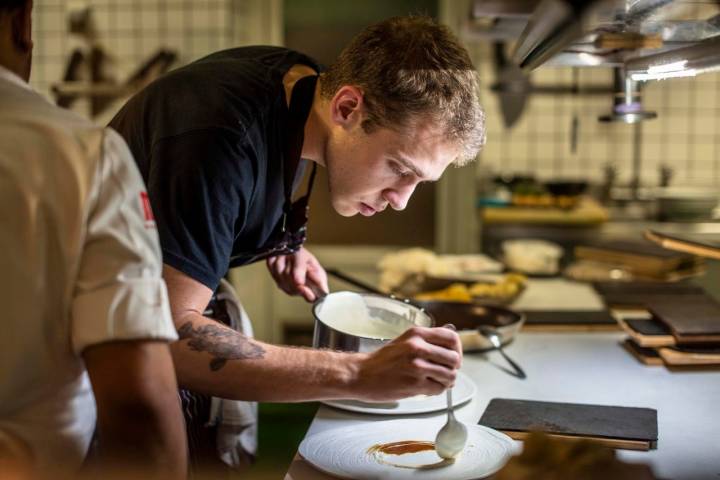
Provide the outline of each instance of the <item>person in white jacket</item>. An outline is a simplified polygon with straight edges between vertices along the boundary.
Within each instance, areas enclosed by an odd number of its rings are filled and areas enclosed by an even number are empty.
[[[156,478],[183,478],[186,474],[186,440],[168,342],[178,338],[170,316],[165,284],[161,277],[161,257],[156,229],[142,179],[125,143],[117,134],[52,105],[28,86],[31,60],[31,0],[0,0],[0,266],[0,304],[4,310],[0,320],[0,459],[1,475],[11,474],[10,468],[17,467],[32,475],[73,475],[80,470],[97,426],[97,468],[137,469]]]

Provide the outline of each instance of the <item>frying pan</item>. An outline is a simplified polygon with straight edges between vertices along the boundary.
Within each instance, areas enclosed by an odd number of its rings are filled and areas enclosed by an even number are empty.
[[[496,348],[485,335],[479,332],[480,327],[486,327],[487,331],[495,331],[500,338],[501,345],[505,345],[512,341],[526,319],[523,314],[507,308],[498,306],[473,303],[442,301],[422,301],[407,299],[400,299],[425,311],[434,321],[435,326],[450,323],[456,327],[465,352],[488,350]],[[368,284],[335,269],[325,269],[329,275],[368,292],[387,297],[396,298]]]

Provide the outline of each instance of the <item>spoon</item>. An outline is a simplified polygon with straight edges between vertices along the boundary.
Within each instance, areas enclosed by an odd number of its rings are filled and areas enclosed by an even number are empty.
[[[502,347],[500,336],[494,328],[486,326],[479,326],[478,331],[488,339],[495,349],[499,351],[506,361],[512,366],[515,371],[515,376],[521,379],[525,379],[526,375],[523,369],[505,353]]]
[[[447,460],[454,459],[463,449],[467,440],[467,431],[466,426],[455,418],[453,410],[452,395],[452,388],[447,388],[446,392],[447,404],[447,421],[438,433],[435,440],[435,450],[440,457]],[[454,325],[448,324],[443,327],[455,329]]]

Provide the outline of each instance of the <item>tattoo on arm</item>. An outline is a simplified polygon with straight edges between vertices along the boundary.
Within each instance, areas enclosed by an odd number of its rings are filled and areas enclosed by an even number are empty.
[[[180,339],[189,339],[188,345],[194,351],[210,353],[214,357],[209,364],[211,370],[216,371],[222,368],[228,360],[258,359],[264,357],[265,351],[262,347],[241,333],[220,325],[205,325],[194,328],[192,322],[188,321],[179,328],[178,333]]]

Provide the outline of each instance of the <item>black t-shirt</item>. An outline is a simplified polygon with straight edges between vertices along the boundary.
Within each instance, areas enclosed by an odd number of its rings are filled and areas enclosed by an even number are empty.
[[[282,77],[295,64],[305,64],[319,72],[319,65],[307,56],[287,49],[275,47],[243,47],[215,53],[174,71],[157,80],[132,98],[109,124],[126,139],[146,183],[158,227],[164,262],[197,280],[214,290],[228,269],[231,256],[254,251],[266,243],[281,219],[284,200],[283,156],[288,110]]]

